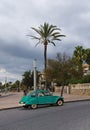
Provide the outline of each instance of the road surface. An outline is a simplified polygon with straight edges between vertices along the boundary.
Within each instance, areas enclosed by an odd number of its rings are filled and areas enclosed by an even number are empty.
[[[58,107],[59,106],[41,107],[35,110],[27,109],[20,108],[7,110],[1,111],[0,112],[0,130],[90,130],[90,101],[83,101],[81,102],[65,103],[64,106]]]

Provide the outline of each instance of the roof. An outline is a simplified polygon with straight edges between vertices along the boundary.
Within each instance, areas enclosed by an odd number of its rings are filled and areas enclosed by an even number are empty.
[[[85,63],[84,65],[83,63],[83,67],[89,67],[90,65]]]
[[[48,90],[37,89],[36,92],[47,92]]]

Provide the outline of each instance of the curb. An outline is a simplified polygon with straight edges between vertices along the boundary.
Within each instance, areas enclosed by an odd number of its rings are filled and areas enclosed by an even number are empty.
[[[79,99],[81,100],[76,100],[66,101],[63,103],[69,103],[76,102],[89,101],[90,101],[90,99]],[[13,109],[22,108],[24,106],[17,106],[13,107],[1,108],[0,111],[8,110]]]
[[[14,107],[13,107],[1,108],[0,111],[13,109],[22,108],[22,106],[16,106]]]
[[[79,102],[86,101],[90,101],[90,99],[79,99],[81,100],[77,100],[65,101],[65,103]]]
[[[10,94],[8,95],[0,95],[0,98],[3,98],[8,97],[13,95],[15,94]]]

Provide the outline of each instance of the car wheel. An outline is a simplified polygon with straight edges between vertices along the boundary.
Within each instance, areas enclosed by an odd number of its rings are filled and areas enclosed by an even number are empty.
[[[32,108],[30,107],[32,106],[28,105],[28,109]]]
[[[32,104],[31,107],[32,109],[36,109],[37,108],[37,104]]]
[[[28,106],[26,105],[24,106],[22,107],[24,108],[28,108]]]
[[[63,101],[59,99],[57,102],[58,107],[59,106],[62,106],[63,105]]]

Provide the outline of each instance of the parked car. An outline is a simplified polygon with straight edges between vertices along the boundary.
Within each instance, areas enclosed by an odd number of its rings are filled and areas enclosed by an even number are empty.
[[[37,105],[51,104],[52,105],[53,104],[57,104],[58,106],[62,106],[64,102],[64,98],[60,96],[55,96],[51,93],[49,92],[51,91],[45,90],[37,90],[32,92],[28,95],[26,95],[22,97],[19,103],[24,105],[25,108],[30,108],[35,109],[39,106]]]

